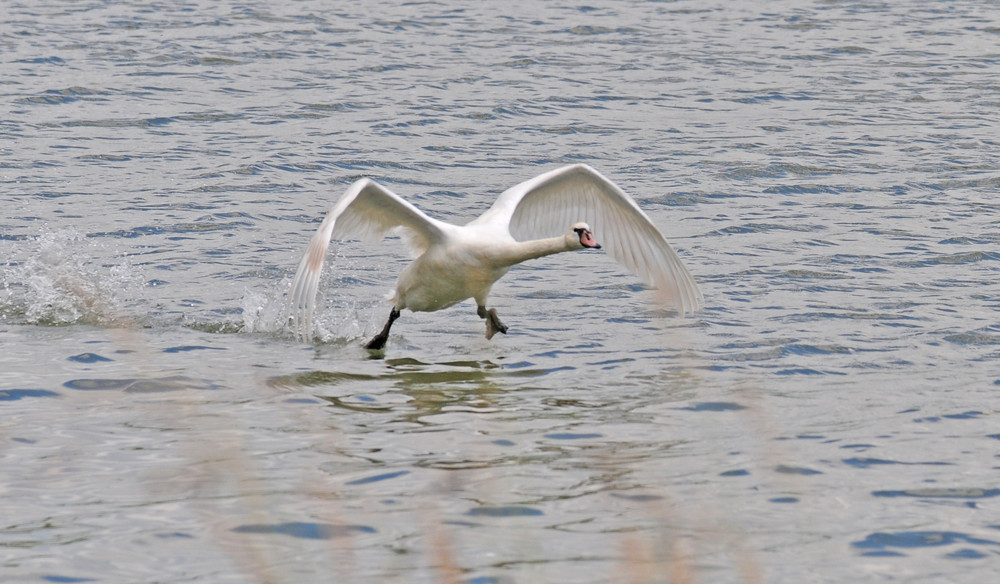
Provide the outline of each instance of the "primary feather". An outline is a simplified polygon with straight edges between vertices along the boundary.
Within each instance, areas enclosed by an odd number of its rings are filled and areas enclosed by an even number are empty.
[[[665,296],[664,303],[676,305],[681,312],[692,312],[700,306],[703,297],[692,276],[664,237],[638,205],[614,183],[589,166],[577,164],[550,171],[513,187],[502,193],[491,209],[473,223],[508,221],[510,235],[521,241],[558,234],[568,225],[577,221],[588,223],[611,256]]]

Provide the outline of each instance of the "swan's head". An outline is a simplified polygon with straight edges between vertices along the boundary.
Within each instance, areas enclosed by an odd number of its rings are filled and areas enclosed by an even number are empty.
[[[570,231],[566,236],[568,242],[572,243],[573,248],[579,243],[580,248],[587,248],[600,249],[602,245],[598,244],[591,231],[589,225],[581,222],[573,225]]]

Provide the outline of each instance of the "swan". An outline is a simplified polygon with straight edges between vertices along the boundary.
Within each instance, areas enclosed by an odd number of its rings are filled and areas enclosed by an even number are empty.
[[[288,299],[287,314],[296,338],[304,340],[312,334],[316,295],[322,266],[331,239],[357,239],[378,242],[391,230],[398,227],[416,259],[399,275],[392,299],[393,306],[384,328],[364,346],[371,350],[384,349],[391,328],[402,310],[439,311],[472,297],[476,302],[478,316],[486,320],[486,339],[508,331],[494,308],[487,308],[487,298],[494,283],[520,262],[561,252],[588,249],[602,249],[594,234],[601,237],[609,254],[659,292],[663,301],[685,313],[697,310],[704,297],[687,268],[657,228],[633,200],[614,183],[586,164],[574,164],[550,171],[505,190],[484,214],[461,227],[432,218],[372,179],[363,178],[352,184],[328,212],[299,262]]]

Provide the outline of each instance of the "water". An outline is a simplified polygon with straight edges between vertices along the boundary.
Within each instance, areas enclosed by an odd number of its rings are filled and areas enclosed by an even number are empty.
[[[6,108],[0,123],[0,347],[2,582],[700,582],[991,582],[1000,571],[998,500],[998,238],[1000,26],[995,8],[980,2],[548,2],[460,5],[446,3],[194,2],[185,3],[6,2],[0,34],[0,75]],[[353,179],[371,175],[435,216],[463,223],[485,210],[499,191],[559,164],[587,161],[631,193],[669,237],[706,292],[705,309],[686,319],[654,309],[650,293],[601,253],[565,254],[517,268],[495,287],[493,301],[511,333],[488,342],[470,304],[431,314],[403,313],[383,358],[371,358],[359,346],[380,328],[390,308],[380,299],[407,259],[402,245],[334,244],[323,280],[317,344],[295,343],[280,315],[294,266],[323,213]]]

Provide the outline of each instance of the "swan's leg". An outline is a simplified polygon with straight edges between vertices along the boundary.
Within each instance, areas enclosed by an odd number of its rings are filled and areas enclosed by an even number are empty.
[[[505,334],[507,333],[508,327],[503,323],[502,323],[497,315],[496,309],[489,309],[487,310],[485,306],[479,305],[477,309],[477,314],[482,318],[486,319],[486,325],[487,329],[486,334],[486,338],[489,340],[498,332]]]
[[[386,344],[391,327],[395,320],[401,316],[395,305],[390,313],[389,318],[381,332],[379,333],[366,344],[364,348],[371,350],[381,350]]]

